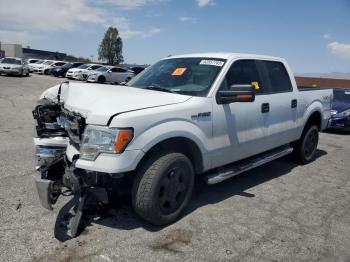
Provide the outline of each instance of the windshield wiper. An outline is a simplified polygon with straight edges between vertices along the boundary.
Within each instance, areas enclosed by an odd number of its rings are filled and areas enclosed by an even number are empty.
[[[153,86],[148,86],[143,88],[145,89],[159,91],[172,93],[176,93],[176,92],[170,89],[165,88],[161,87]]]

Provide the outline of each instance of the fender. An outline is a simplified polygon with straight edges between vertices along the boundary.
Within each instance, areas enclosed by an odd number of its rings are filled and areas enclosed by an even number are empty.
[[[322,128],[322,119],[324,118],[323,113],[322,106],[322,102],[319,100],[318,100],[313,101],[306,109],[304,114],[302,118],[302,129],[304,128],[311,115],[316,112],[317,112],[320,114],[321,118],[321,130]],[[301,132],[300,135],[301,137]],[[302,130],[301,131],[302,133]]]
[[[209,152],[209,145],[208,141],[211,141],[211,128],[209,134],[207,134],[198,126],[190,121],[185,119],[174,118],[172,119],[167,119],[160,122],[160,121],[153,123],[153,125],[147,127],[147,129],[142,130],[135,128],[135,137],[133,141],[128,145],[128,150],[142,150],[145,154],[153,147],[159,143],[165,140],[173,138],[186,138],[194,142],[198,147],[201,153],[203,160],[204,169],[206,170],[211,167],[211,163],[208,152]]]
[[[135,140],[129,145],[128,149],[131,150],[136,149],[140,149],[146,153],[154,146],[159,143],[163,141],[171,138],[182,137],[192,140],[196,144],[200,150],[203,157],[205,160],[205,155],[207,155],[209,150],[207,141],[211,140],[199,127],[189,121],[179,120],[180,119],[172,120],[168,120],[163,123],[157,124],[149,128],[142,133],[137,135]]]

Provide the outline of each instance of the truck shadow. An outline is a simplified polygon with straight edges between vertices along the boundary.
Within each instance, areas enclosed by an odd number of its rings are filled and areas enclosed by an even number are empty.
[[[341,135],[349,136],[350,135],[350,131],[340,130],[326,130],[322,132],[325,133],[329,134],[336,135],[342,136]]]
[[[204,181],[203,177],[198,176],[196,180],[192,198],[183,216],[184,217],[195,211],[195,210],[204,206],[217,203],[236,195],[247,197],[255,197],[255,195],[245,191],[249,189],[276,178],[289,174],[293,169],[299,165],[291,161],[290,156],[286,156],[249,171],[248,171],[221,183],[214,185],[207,185]],[[166,227],[153,226],[139,218],[133,211],[131,205],[130,196],[124,196],[124,197],[112,200],[112,203],[109,209],[102,210],[90,209],[83,219],[80,232],[84,235],[88,230],[88,228],[94,225],[101,225],[107,227],[123,230],[129,230],[141,227],[149,231],[154,232],[159,231]],[[67,221],[71,216],[69,211],[74,205],[75,198],[72,198],[60,211],[55,224],[55,238],[61,241],[65,241],[72,238],[67,234]],[[320,158],[328,153],[326,151],[318,149],[316,153],[316,159]]]

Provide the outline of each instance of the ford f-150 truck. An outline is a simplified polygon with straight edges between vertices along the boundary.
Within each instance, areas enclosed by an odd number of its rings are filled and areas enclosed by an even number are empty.
[[[325,129],[329,120],[332,100],[332,90],[299,90],[290,68],[284,59],[267,56],[227,53],[204,53],[166,57],[148,68],[125,85],[116,86],[65,82],[49,89],[42,94],[33,112],[37,124],[35,141],[38,175],[35,180],[42,206],[50,210],[60,195],[69,192],[77,196],[77,211],[70,231],[73,236],[77,234],[85,200],[88,195],[98,191],[100,201],[107,204],[110,193],[121,189],[124,180],[129,180],[133,210],[141,217],[154,225],[165,225],[177,220],[191,198],[195,175],[202,175],[209,184],[214,184],[275,159],[291,153],[300,163],[305,164],[314,159],[319,137],[319,131]]]

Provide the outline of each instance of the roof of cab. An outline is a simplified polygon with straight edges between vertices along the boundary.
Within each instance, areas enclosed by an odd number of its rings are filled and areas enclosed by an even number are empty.
[[[282,58],[277,57],[262,55],[250,54],[242,53],[238,53],[218,52],[211,52],[209,53],[196,53],[180,55],[176,55],[167,57],[164,59],[175,58],[184,58],[191,57],[210,58],[224,59],[243,58],[248,58],[253,59],[253,58],[257,59],[276,60],[285,60]]]

